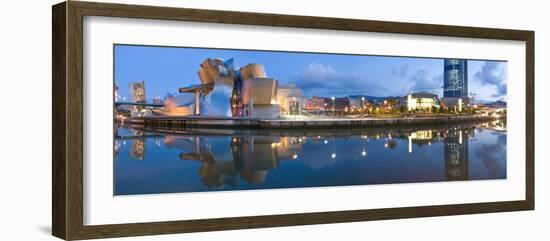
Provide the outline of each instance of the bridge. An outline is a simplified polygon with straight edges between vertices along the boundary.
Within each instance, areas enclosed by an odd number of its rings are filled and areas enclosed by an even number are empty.
[[[164,107],[164,105],[162,104],[147,103],[131,102],[115,102],[114,106],[121,106],[125,105],[130,106],[135,106],[152,107]]]

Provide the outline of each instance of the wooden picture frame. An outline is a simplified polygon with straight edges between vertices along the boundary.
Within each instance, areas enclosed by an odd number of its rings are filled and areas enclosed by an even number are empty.
[[[534,72],[534,32],[530,31],[422,24],[316,17],[205,10],[116,4],[69,1],[52,6],[52,32],[52,75],[53,131],[52,144],[52,232],[54,236],[68,240],[179,233],[301,225],[437,216],[528,210],[534,209]],[[526,63],[526,137],[526,162],[525,199],[521,200],[482,203],[357,210],[243,217],[194,220],[88,226],[83,224],[83,72],[83,16],[102,16],[122,18],[133,18],[254,25],[391,33],[524,41],[526,45],[525,53]]]

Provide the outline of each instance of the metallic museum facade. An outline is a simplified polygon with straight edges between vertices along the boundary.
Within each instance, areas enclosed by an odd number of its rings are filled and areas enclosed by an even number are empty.
[[[280,103],[285,103],[282,109],[288,109],[288,103],[287,98],[301,98],[301,93],[297,90],[292,90],[294,86],[280,86],[277,80],[267,76],[263,65],[257,64],[249,64],[238,69],[235,69],[232,58],[226,61],[220,58],[212,59],[208,58],[200,66],[198,73],[200,84],[181,88],[179,90],[182,96],[187,96],[186,100],[194,96],[194,100],[191,104],[179,106],[177,108],[186,108],[188,111],[184,114],[180,110],[179,115],[187,115],[221,117],[241,117],[274,119],[279,117],[281,113],[281,108]],[[278,94],[279,87],[283,89],[279,95]]]

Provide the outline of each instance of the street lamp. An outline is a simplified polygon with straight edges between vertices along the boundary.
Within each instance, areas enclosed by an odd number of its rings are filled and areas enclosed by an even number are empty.
[[[332,104],[333,114],[334,116],[335,108],[335,97],[333,96],[331,98],[332,100]]]
[[[361,110],[364,114],[364,107],[365,109],[364,103],[365,97],[361,97],[362,104],[361,106]]]
[[[295,121],[296,118],[297,111],[298,107],[297,104],[296,99],[295,97],[292,97],[292,101],[293,99],[291,106],[292,113]]]

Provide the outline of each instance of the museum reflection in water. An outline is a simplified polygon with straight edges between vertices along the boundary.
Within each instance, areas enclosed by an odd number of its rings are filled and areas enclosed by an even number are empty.
[[[279,131],[255,133],[238,131],[228,131],[168,134],[144,132],[128,128],[119,128],[115,135],[115,195],[230,190],[376,184],[493,179],[506,179],[506,128],[504,122],[495,121],[474,125],[468,125],[439,128],[423,128],[407,130],[387,129],[332,131]]]

